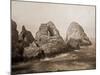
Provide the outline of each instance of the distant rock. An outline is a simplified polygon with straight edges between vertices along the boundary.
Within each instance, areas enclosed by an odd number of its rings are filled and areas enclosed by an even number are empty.
[[[88,46],[92,44],[90,40],[89,39],[89,38],[86,33],[85,33],[83,28],[76,22],[72,22],[69,27],[67,31],[66,38],[67,47],[68,46],[70,47],[68,48],[79,49],[80,46]]]
[[[53,23],[54,22],[49,21],[49,22],[45,24],[41,24],[41,25],[38,32],[36,34],[36,38],[35,38],[38,44],[40,44],[40,47],[44,52],[46,56],[50,56],[55,54],[63,52],[65,49],[65,45],[64,41],[60,35],[58,30]]]

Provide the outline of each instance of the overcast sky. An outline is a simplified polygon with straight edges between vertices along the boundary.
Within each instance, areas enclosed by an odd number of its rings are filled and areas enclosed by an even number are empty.
[[[95,37],[95,7],[93,6],[85,6],[75,5],[55,4],[41,3],[27,2],[23,2],[13,1],[12,4],[12,18],[15,22],[16,20],[17,25],[17,29],[20,33],[22,25],[25,25],[26,29],[32,32],[32,33],[35,38],[35,33],[38,31],[39,27],[41,24],[42,23],[48,23],[46,22],[51,21],[55,24],[61,35],[65,40],[66,36],[66,33],[67,29],[71,22],[75,21],[79,23],[83,28],[87,35],[91,38]]]

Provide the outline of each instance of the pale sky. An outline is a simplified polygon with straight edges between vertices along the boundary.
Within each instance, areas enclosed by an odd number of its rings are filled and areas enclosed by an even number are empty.
[[[47,23],[48,21],[52,21],[55,25],[59,31],[61,35],[65,40],[66,36],[67,29],[71,22],[75,21],[79,23],[81,25],[88,36],[88,37],[93,38],[95,37],[95,6],[87,6],[75,5],[59,4],[42,3],[30,2],[26,2],[12,1],[12,18],[15,22],[16,20],[17,25],[17,29],[20,33],[22,25],[25,25],[26,29],[32,32],[32,33],[35,38],[35,33],[38,31],[39,27],[41,24],[42,23]]]

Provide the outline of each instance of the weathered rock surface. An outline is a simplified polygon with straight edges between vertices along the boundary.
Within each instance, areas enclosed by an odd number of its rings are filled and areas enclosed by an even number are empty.
[[[46,56],[50,56],[48,55],[52,56],[51,55],[63,52],[65,49],[65,45],[64,41],[60,35],[58,30],[55,26],[50,20],[49,22],[45,24],[41,24],[41,25],[38,32],[37,31],[36,38],[37,42],[40,46],[40,47],[44,52]]]
[[[76,22],[72,22],[69,27],[67,31],[66,38],[67,47],[68,45],[70,49],[72,47],[74,49],[79,49],[79,46],[88,46],[92,44],[90,40],[89,39],[89,38],[85,32],[84,31],[82,27]]]

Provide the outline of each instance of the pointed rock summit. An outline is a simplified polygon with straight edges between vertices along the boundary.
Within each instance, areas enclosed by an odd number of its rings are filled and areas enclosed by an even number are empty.
[[[81,45],[82,46],[88,46],[92,44],[90,40],[89,39],[89,38],[85,32],[81,25],[76,22],[72,22],[68,28],[66,36],[66,42],[68,47],[75,49],[79,49]]]
[[[31,32],[26,29],[24,25],[22,26],[22,30],[19,36],[19,40],[23,41],[24,43],[24,47],[27,47],[28,46],[35,40]]]
[[[56,36],[61,37],[58,30],[52,21],[50,21],[47,23],[49,34],[50,32],[50,36]]]

